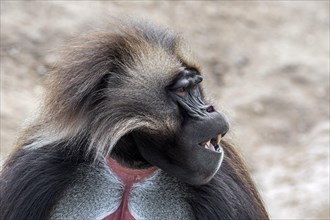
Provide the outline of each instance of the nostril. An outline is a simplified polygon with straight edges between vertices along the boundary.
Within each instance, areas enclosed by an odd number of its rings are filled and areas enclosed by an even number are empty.
[[[209,113],[216,111],[215,110],[213,106],[211,105],[205,110]]]
[[[224,137],[227,133],[227,131],[223,133],[222,132],[221,137]]]

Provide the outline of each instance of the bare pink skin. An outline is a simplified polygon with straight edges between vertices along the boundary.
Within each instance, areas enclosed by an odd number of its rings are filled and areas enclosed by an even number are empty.
[[[114,160],[111,158],[108,159],[108,164],[111,169],[117,177],[119,177],[122,182],[123,183],[125,188],[122,196],[122,200],[120,205],[116,211],[103,219],[104,220],[135,220],[135,219],[131,214],[129,211],[128,206],[128,197],[132,187],[135,183],[141,182],[154,173],[157,169],[156,167],[152,167],[147,169],[131,169],[124,167],[119,164]]]

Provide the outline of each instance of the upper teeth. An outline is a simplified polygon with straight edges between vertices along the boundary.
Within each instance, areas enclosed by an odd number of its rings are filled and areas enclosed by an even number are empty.
[[[219,134],[216,138],[216,143],[219,145],[221,141],[222,136]]]
[[[214,147],[218,145],[220,145],[220,144],[222,137],[223,136],[219,135],[215,138],[215,142],[217,142],[212,144],[215,145]],[[211,139],[207,141],[204,146],[207,150],[208,149],[211,147],[212,143],[211,144],[212,139]]]

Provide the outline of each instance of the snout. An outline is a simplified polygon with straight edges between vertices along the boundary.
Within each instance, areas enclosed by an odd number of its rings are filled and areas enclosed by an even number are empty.
[[[211,105],[209,105],[205,110],[206,114],[205,115],[205,123],[210,124],[209,126],[213,128],[213,129],[218,132],[216,133],[222,137],[224,137],[229,130],[229,122],[227,118],[223,113],[216,111],[214,107]]]

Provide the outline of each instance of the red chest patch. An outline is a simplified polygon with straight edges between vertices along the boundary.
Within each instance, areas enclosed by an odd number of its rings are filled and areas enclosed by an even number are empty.
[[[122,200],[120,205],[116,211],[105,218],[102,220],[132,220],[136,219],[130,214],[128,207],[128,197],[132,187],[134,184],[144,180],[155,172],[157,169],[156,167],[152,167],[147,169],[131,169],[124,167],[119,164],[114,160],[110,158],[108,160],[108,164],[111,169],[117,177],[119,177],[125,187],[124,192],[122,196]]]

